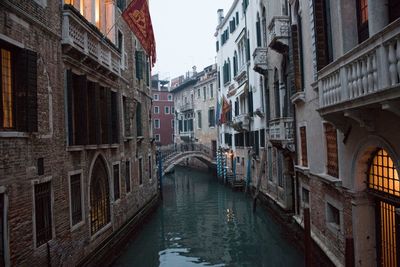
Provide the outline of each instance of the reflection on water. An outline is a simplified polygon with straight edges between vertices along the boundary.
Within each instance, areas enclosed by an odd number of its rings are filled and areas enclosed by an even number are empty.
[[[240,192],[233,192],[228,188],[218,184],[210,174],[178,167],[173,175],[165,177],[164,184],[164,200],[149,222],[144,226],[115,263],[114,266],[169,266],[176,267],[207,266],[303,266],[303,256],[282,237],[282,230],[261,208],[253,215],[250,199]]]

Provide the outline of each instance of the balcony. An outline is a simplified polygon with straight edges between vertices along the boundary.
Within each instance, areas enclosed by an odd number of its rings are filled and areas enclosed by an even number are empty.
[[[268,66],[267,61],[267,48],[265,47],[256,47],[253,53],[254,65],[253,69],[257,72],[263,75],[267,73]]]
[[[106,75],[110,75],[115,78],[120,76],[121,60],[121,56],[119,51],[115,45],[107,38],[93,25],[89,22],[76,10],[71,6],[64,4],[62,28],[62,40],[63,52],[71,57],[84,63],[90,68]]]
[[[181,112],[190,111],[188,110],[193,110],[194,108],[193,102],[188,102],[186,103],[185,103],[181,105]]]
[[[269,121],[269,138],[270,142],[279,147],[289,149],[290,151],[294,151],[293,143],[294,137],[294,129],[293,118],[289,117],[285,117],[287,118],[280,118],[274,119]]]
[[[389,25],[381,31],[356,47],[323,69],[318,74],[318,85],[320,110],[318,110],[324,118],[332,121],[336,119],[343,120],[343,115],[354,119],[362,124],[362,114],[369,110],[385,109],[391,111],[400,116],[400,112],[398,101],[400,98],[400,27],[400,18]]]
[[[237,116],[233,117],[232,127],[238,132],[249,131],[250,119],[250,118],[247,113],[245,114],[241,114]]]
[[[274,16],[271,21],[271,22],[268,27],[269,33],[269,47],[279,53],[285,53],[288,51],[289,43],[289,25],[290,27],[289,17],[285,16]]]

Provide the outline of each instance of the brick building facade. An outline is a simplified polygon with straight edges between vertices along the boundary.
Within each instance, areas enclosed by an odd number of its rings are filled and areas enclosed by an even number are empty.
[[[33,266],[48,264],[69,266],[85,262],[105,241],[109,240],[157,195],[157,180],[155,174],[154,144],[151,137],[151,93],[149,87],[149,60],[136,39],[123,20],[118,20],[115,27],[111,27],[120,15],[124,6],[117,6],[115,2],[100,1],[99,6],[89,5],[89,1],[67,1],[61,4],[57,1],[36,0],[32,1],[7,1],[0,2],[0,34],[2,95],[0,137],[0,180],[1,234],[2,240],[0,265]]]

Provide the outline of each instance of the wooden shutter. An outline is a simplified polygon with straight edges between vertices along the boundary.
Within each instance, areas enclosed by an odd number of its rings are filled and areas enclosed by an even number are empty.
[[[307,149],[306,129],[306,128],[307,127],[303,126],[301,127],[300,128],[300,132],[301,150],[301,157],[302,165],[304,166],[308,166]]]
[[[259,17],[256,23],[256,27],[257,41],[257,46],[260,47],[261,47],[261,27]]]
[[[111,92],[111,108],[112,126],[112,143],[118,143],[119,139],[119,130],[118,109],[118,105],[117,98],[118,100],[117,93],[115,92]]]
[[[250,40],[251,39],[247,38],[246,47],[246,61],[249,61],[251,56],[250,49]]]
[[[334,177],[338,177],[338,157],[337,136],[337,132],[335,127],[334,127],[330,124],[326,123],[325,125],[324,123],[325,129],[325,133],[327,149],[327,173],[332,176]]]
[[[136,78],[140,80],[143,79],[143,52],[141,51],[135,51],[135,55],[136,71]]]
[[[315,41],[317,61],[317,70],[321,70],[325,66],[328,64],[327,46],[327,42],[326,38],[327,34],[325,24],[324,0],[314,0],[314,15],[315,37]]]
[[[67,89],[66,87],[67,95],[67,108],[68,132],[68,145],[74,145],[73,132],[73,103],[72,105],[73,99],[72,79],[72,75],[73,75],[71,70],[67,70],[66,73],[66,83]]]
[[[112,120],[112,107],[111,90],[108,88],[106,88],[106,93],[107,117],[107,124],[106,122],[107,128],[107,143],[110,144],[111,144],[113,140],[112,135],[113,137]]]
[[[73,109],[75,122],[74,125],[74,131],[76,143],[78,145],[87,145],[87,132],[88,134],[87,127],[87,82],[86,75],[81,75],[79,76],[75,75],[74,78],[73,88],[74,96],[74,107]]]
[[[298,25],[293,25],[291,26],[292,40],[292,48],[293,58],[294,78],[294,82],[295,90],[298,92],[302,90],[301,78],[302,79],[301,74],[300,67],[301,69],[300,60],[300,52],[301,54],[299,42],[300,40],[299,35],[299,31],[301,31],[301,28],[298,29]]]
[[[15,104],[14,108],[15,112],[15,129],[18,131],[28,131],[28,121],[27,123],[28,109],[27,93],[28,85],[28,71],[27,73],[28,63],[27,65],[28,50],[22,50],[18,53],[16,53],[15,68],[16,72],[15,73],[15,78],[12,80],[15,81],[14,93],[15,97]]]
[[[28,90],[27,95],[28,97],[27,102],[28,108],[27,106],[28,112],[27,117],[28,123],[27,127],[29,132],[38,132],[38,126],[37,103],[37,56],[36,52],[31,51],[27,50],[27,82]]]

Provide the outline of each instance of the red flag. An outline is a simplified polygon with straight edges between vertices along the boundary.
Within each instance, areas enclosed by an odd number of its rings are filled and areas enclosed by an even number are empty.
[[[154,34],[150,15],[147,0],[132,0],[132,1],[122,14],[122,16],[125,21],[136,36],[146,52],[151,58],[152,65],[154,66],[156,59],[156,48]]]

